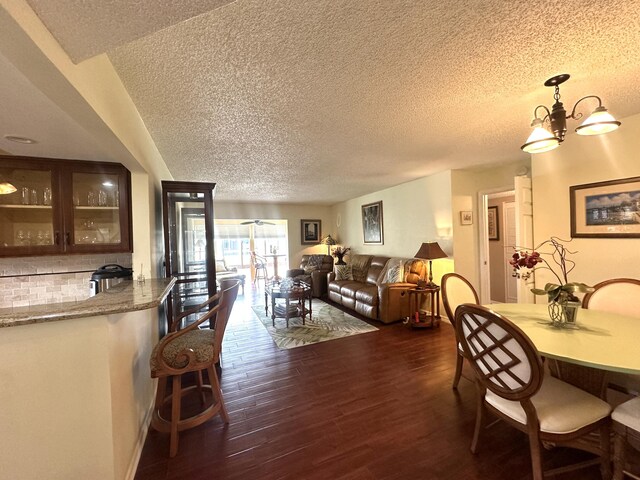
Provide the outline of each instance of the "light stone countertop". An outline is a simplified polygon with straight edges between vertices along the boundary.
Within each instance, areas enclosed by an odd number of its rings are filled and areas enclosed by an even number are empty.
[[[105,291],[81,301],[37,305],[25,307],[4,308],[0,309],[0,328],[64,320],[83,317],[114,314],[148,309],[157,307],[166,298],[175,282],[175,278],[162,278],[160,279],[148,279],[141,285],[136,281],[125,281],[112,287]]]

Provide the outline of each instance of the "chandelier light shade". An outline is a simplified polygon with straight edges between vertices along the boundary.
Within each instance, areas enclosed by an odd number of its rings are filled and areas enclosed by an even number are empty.
[[[577,112],[578,105],[585,100],[594,99],[598,101],[598,106],[584,122],[576,128],[576,132],[581,135],[596,135],[610,132],[618,128],[621,124],[607,110],[602,104],[600,97],[593,95],[585,96],[577,101],[568,115],[560,99],[559,85],[570,79],[570,74],[561,74],[548,79],[543,85],[555,88],[554,98],[555,102],[550,110],[544,105],[537,106],[534,110],[534,119],[531,124],[533,131],[521,149],[530,154],[546,152],[558,147],[564,140],[567,130],[567,119],[579,120],[583,117],[582,113]],[[539,108],[547,113],[541,119],[538,115]]]
[[[327,245],[327,255],[330,255],[330,250],[331,246],[336,245],[337,241],[330,236],[332,235],[326,235],[320,242],[320,244]]]
[[[429,260],[429,271],[428,280],[427,286],[431,287],[435,287],[437,285],[433,282],[432,267],[432,260],[442,258],[446,258],[447,254],[443,251],[437,242],[429,242],[425,243],[422,243],[418,251],[413,257],[421,259]]]

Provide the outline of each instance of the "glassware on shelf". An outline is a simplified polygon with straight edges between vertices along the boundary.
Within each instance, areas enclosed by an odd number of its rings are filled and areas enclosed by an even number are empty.
[[[29,229],[26,234],[25,241],[25,245],[33,245],[34,241],[33,234]]]
[[[51,233],[49,231],[45,231],[44,233],[43,240],[43,245],[52,245],[53,242],[52,241]]]
[[[39,204],[38,191],[34,188],[32,188],[30,194],[30,204],[33,205],[37,205]]]
[[[52,192],[50,187],[46,187],[44,188],[43,197],[43,204],[49,206],[51,205],[52,201]]]
[[[26,236],[23,230],[18,230],[16,237],[17,245],[22,246],[22,245],[26,245]]]
[[[74,192],[73,195],[73,204],[76,206],[80,206],[80,196],[78,192]]]
[[[98,205],[101,206],[107,206],[107,194],[104,190],[100,190],[98,193]]]
[[[30,189],[27,187],[22,187],[21,190],[21,203],[24,205],[29,205],[30,203]]]
[[[90,206],[96,206],[97,204],[97,197],[95,192],[93,191],[89,191],[87,195],[87,204]]]
[[[44,232],[40,230],[37,231],[37,232],[35,244],[38,245],[44,245]]]
[[[120,205],[119,190],[115,190],[114,195],[114,206],[119,207]]]

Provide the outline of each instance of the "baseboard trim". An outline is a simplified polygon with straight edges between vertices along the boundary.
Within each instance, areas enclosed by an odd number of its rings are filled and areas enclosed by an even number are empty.
[[[153,382],[155,383],[154,393],[148,406],[145,415],[139,434],[133,454],[132,458],[126,473],[125,480],[134,480],[137,470],[150,425],[152,416],[153,408],[155,401],[155,395],[157,387],[157,382]]]

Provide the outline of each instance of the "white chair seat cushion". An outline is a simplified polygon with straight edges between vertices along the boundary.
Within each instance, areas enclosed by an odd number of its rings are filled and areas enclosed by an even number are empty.
[[[622,404],[615,408],[612,414],[612,419],[617,422],[639,432],[640,432],[640,397],[636,397]]]
[[[598,398],[576,387],[550,376],[545,376],[544,380],[540,389],[531,399],[538,415],[541,432],[563,434],[570,433],[609,415],[611,411],[610,405]],[[519,401],[506,400],[487,390],[486,401],[499,411],[521,424],[526,424],[526,415]]]

